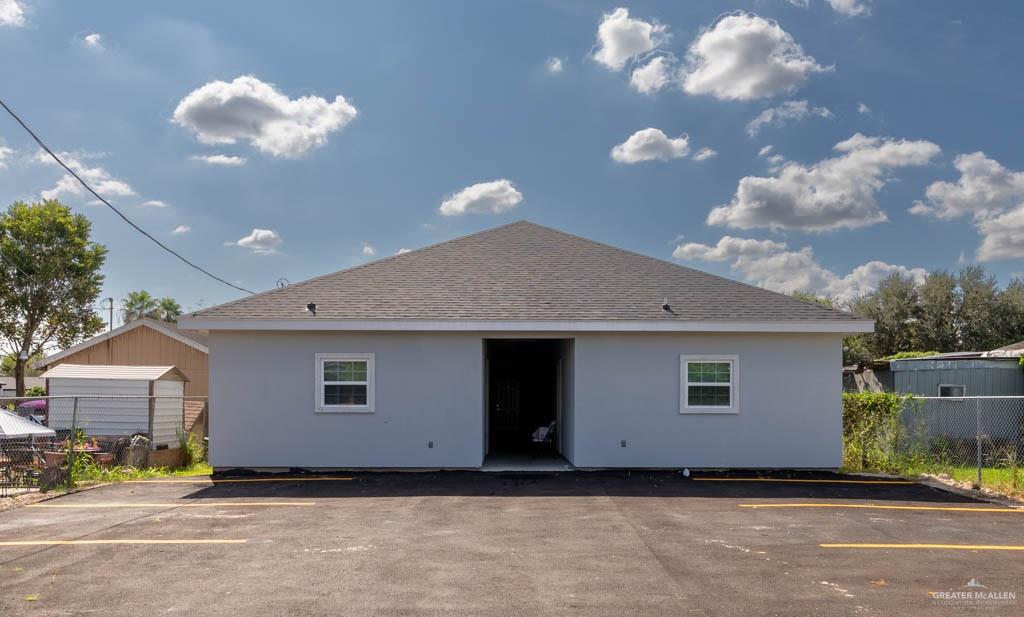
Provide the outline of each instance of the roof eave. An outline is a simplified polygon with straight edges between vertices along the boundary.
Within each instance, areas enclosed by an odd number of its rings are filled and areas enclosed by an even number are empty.
[[[143,319],[137,319],[129,322],[111,330],[97,335],[77,344],[39,360],[31,365],[33,369],[44,369],[55,363],[76,353],[139,327],[148,327],[185,345],[207,354],[209,353],[208,347],[169,328],[162,327],[156,323]]]
[[[696,332],[830,333],[851,334],[873,332],[873,320],[850,319],[820,320],[732,321],[676,320],[444,320],[418,319],[335,319],[310,316],[292,319],[218,318],[194,316],[182,316],[177,323],[180,328],[193,330],[290,331],[390,331],[497,332]]]

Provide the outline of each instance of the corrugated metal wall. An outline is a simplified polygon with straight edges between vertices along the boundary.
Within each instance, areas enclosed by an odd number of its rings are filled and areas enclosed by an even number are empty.
[[[916,394],[923,396],[938,396],[939,384],[966,385],[966,396],[1017,396],[1024,395],[1024,369],[1018,366],[1016,358],[1009,360],[909,360],[893,361],[891,365],[894,377],[895,392]]]

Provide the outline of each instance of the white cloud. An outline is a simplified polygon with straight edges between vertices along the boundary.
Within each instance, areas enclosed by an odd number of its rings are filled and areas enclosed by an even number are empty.
[[[191,227],[184,225],[178,225],[171,233],[178,235],[188,233],[191,231]]]
[[[262,152],[282,157],[297,158],[326,143],[329,135],[341,129],[357,116],[357,109],[339,94],[332,103],[318,96],[306,96],[291,100],[273,86],[250,75],[237,77],[233,82],[213,81],[193,91],[180,101],[173,114],[174,122],[194,132],[200,142],[207,144],[232,144],[243,139]]]
[[[160,208],[160,209],[169,207],[169,204],[163,201],[159,200],[147,200],[140,204],[141,207],[145,207]]]
[[[3,145],[3,141],[0,141],[0,169],[6,169],[7,167],[6,159],[14,154],[14,150],[10,148]]]
[[[134,189],[126,182],[112,176],[103,168],[99,166],[90,166],[82,160],[87,157],[65,152],[57,153],[65,163],[100,195],[106,198],[126,197],[136,195]],[[41,192],[42,199],[57,199],[68,196],[85,196],[87,192],[76,179],[69,174],[65,174],[59,179],[54,187]],[[36,160],[41,163],[56,166],[56,162],[45,152],[39,151]]]
[[[859,102],[857,108],[858,113],[866,115],[871,114],[872,110],[869,106],[862,102]]]
[[[686,156],[689,152],[689,137],[685,134],[675,138],[670,138],[661,130],[654,128],[646,128],[636,132],[624,142],[613,147],[610,154],[615,161],[628,164],[658,160],[663,161]]]
[[[681,72],[682,88],[690,94],[707,94],[719,99],[734,100],[749,100],[793,92],[803,85],[811,73],[829,71],[833,68],[819,65],[814,58],[804,53],[800,45],[774,21],[768,20],[751,13],[740,13],[725,16],[691,43],[687,55],[688,67]]]
[[[933,216],[939,219],[950,220],[963,216],[971,216],[983,239],[975,257],[980,261],[986,261],[1024,257],[1024,172],[1010,170],[981,151],[957,156],[953,164],[960,173],[960,178],[954,183],[943,181],[933,182],[926,190],[927,201],[918,201],[909,209],[912,214]]]
[[[798,121],[812,115],[824,118],[828,118],[833,116],[832,112],[826,107],[813,107],[805,100],[785,101],[778,106],[766,109],[746,124],[746,131],[750,137],[756,136],[764,126],[771,124],[777,126],[782,126],[789,121]]]
[[[692,157],[693,160],[698,162],[710,159],[718,155],[717,151],[709,147],[701,147]]]
[[[98,49],[104,49],[102,39],[102,35],[96,32],[85,35],[82,40],[84,45],[91,48]]]
[[[711,246],[699,243],[688,243],[678,245],[672,254],[676,259],[713,261],[730,261],[739,257],[762,256],[787,250],[787,244],[768,240],[761,240],[738,238],[724,235],[715,246]]]
[[[881,280],[894,273],[912,277],[919,282],[923,281],[927,273],[924,268],[910,268],[878,261],[872,261],[858,266],[845,275],[841,275],[821,265],[815,258],[812,247],[805,247],[799,250],[789,250],[785,243],[766,240],[743,239],[725,236],[715,246],[693,243],[678,246],[672,254],[679,259],[723,262],[729,260],[733,271],[741,275],[744,280],[763,287],[784,293],[806,290],[847,301],[874,290]]]
[[[1014,209],[990,219],[979,221],[977,226],[983,237],[982,242],[977,251],[976,256],[979,261],[988,261],[1004,259],[1017,259],[1024,258],[1024,203]]]
[[[399,255],[410,252],[412,250],[410,249],[404,248],[400,248],[395,254],[395,255]]]
[[[376,253],[375,248],[371,244],[363,242],[362,247],[362,254],[365,256],[374,256]]]
[[[562,59],[557,57],[551,57],[546,61],[545,65],[548,72],[554,74],[561,73],[564,68]]]
[[[775,177],[746,176],[740,180],[735,196],[730,203],[713,209],[706,220],[710,224],[743,229],[760,228],[779,228],[821,231],[843,228],[854,229],[886,221],[887,217],[875,201],[875,194],[889,181],[888,172],[899,167],[924,165],[941,152],[938,145],[924,140],[915,141],[863,136],[859,133],[833,147],[840,155],[809,166],[793,162],[784,163]]]
[[[205,163],[209,165],[220,166],[241,166],[246,164],[247,158],[238,156],[219,154],[211,155],[195,155],[190,157],[191,160]]]
[[[26,25],[25,17],[23,9],[16,0],[0,0],[0,26],[20,27]]]
[[[276,252],[276,248],[282,243],[282,239],[276,231],[265,229],[254,228],[249,235],[238,240],[235,245],[251,249],[254,253],[261,254],[268,254]]]
[[[646,94],[651,94],[661,89],[671,81],[671,70],[672,59],[668,56],[655,56],[645,64],[634,69],[631,75],[630,84],[636,91]]]
[[[958,155],[954,161],[954,165],[961,175],[956,183],[941,181],[932,183],[926,190],[927,202],[916,202],[910,211],[916,214],[926,214],[948,220],[964,215],[970,215],[980,218],[995,214],[1024,201],[1024,172],[1009,170],[980,151],[969,154]]]
[[[596,50],[593,54],[594,60],[611,70],[620,71],[632,59],[655,49],[669,38],[666,27],[656,22],[646,22],[640,19],[630,18],[628,8],[615,8],[611,13],[605,13],[598,28]]]
[[[758,153],[758,157],[766,157],[774,150],[774,146],[769,144],[761,148]]]
[[[864,0],[826,0],[833,10],[844,15],[849,16],[870,15],[870,8]]]
[[[512,209],[522,201],[523,197],[522,193],[515,188],[511,181],[503,179],[479,183],[467,187],[444,200],[439,209],[441,215],[448,216],[459,215],[467,213],[501,213]]]

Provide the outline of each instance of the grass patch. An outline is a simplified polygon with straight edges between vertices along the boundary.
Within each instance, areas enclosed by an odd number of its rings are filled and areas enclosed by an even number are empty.
[[[182,477],[208,475],[213,472],[212,468],[206,461],[198,461],[184,467],[173,469],[163,467],[139,468],[120,466],[100,467],[90,460],[82,463],[81,468],[77,469],[74,478],[75,484],[83,484],[114,482],[129,480],[171,477]]]

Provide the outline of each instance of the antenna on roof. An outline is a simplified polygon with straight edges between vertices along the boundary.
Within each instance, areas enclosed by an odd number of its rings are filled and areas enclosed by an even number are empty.
[[[281,277],[283,278],[279,278],[276,282],[276,287],[280,289],[285,287],[289,285],[290,281],[286,278]]]

